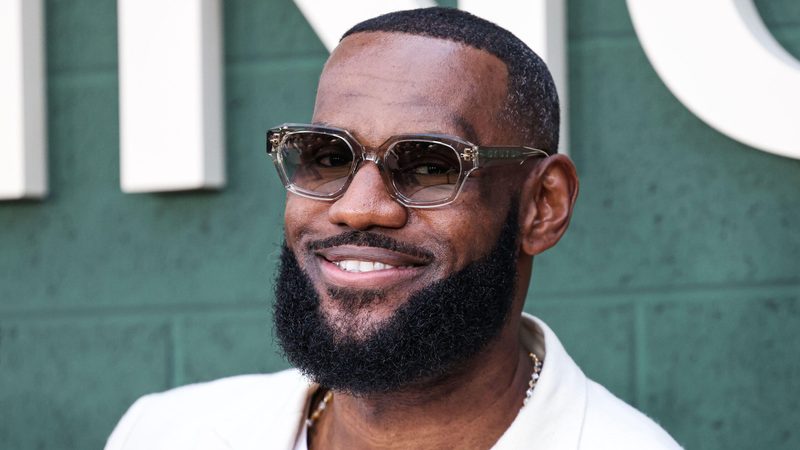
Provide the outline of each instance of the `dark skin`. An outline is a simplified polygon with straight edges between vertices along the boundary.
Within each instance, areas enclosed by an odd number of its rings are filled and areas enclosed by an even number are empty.
[[[520,249],[517,267],[519,275],[510,317],[497,338],[471,360],[446,377],[412,385],[396,393],[354,396],[339,392],[312,429],[310,443],[313,449],[436,448],[490,448],[517,416],[533,367],[526,350],[519,344],[520,317],[535,256],[555,244],[567,228],[579,186],[573,164],[563,154],[509,168],[485,170],[472,175],[454,204],[434,209],[409,209],[394,201],[387,192],[376,165],[364,162],[343,197],[332,203],[288,195],[285,216],[286,239],[319,292],[322,311],[336,329],[369,340],[369,326],[378,326],[408,299],[409,293],[443,278],[487,254],[495,244],[515,191],[520,191]],[[504,63],[487,52],[445,40],[397,33],[371,32],[348,36],[334,51],[321,76],[313,121],[347,129],[366,146],[376,148],[392,135],[408,133],[437,133],[458,136],[483,145],[536,145],[520,141],[522,134],[509,124],[498,121],[506,98],[507,71]],[[351,230],[369,230],[431,251],[436,257],[396,277],[382,278],[377,286],[384,291],[386,300],[356,313],[345,313],[327,294],[326,288],[344,282],[328,277],[319,256],[306,251],[306,243]],[[403,255],[386,255],[378,251],[365,255],[364,249],[342,248],[341,252],[355,251],[353,258],[404,263]],[[542,346],[533,350],[541,357],[545,354]]]

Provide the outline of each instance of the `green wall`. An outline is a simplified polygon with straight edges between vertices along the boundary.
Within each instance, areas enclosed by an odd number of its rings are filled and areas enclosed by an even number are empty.
[[[122,413],[138,395],[178,385],[238,373],[276,370],[287,366],[277,353],[270,327],[270,293],[281,229],[284,192],[262,150],[264,129],[280,122],[309,120],[317,77],[327,53],[291,1],[236,0],[224,1],[226,126],[228,185],[223,191],[126,196],[119,189],[116,4],[114,0],[46,0],[50,196],[44,201],[0,202],[0,449],[99,449]],[[756,151],[718,134],[686,110],[668,91],[648,63],[635,35],[623,0],[572,0],[568,1],[571,152],[581,175],[582,191],[570,231],[559,246],[538,258],[527,309],[548,321],[587,374],[655,418],[689,449],[792,449],[800,447],[800,167],[800,162]],[[787,49],[800,59],[800,3],[793,0],[758,0],[757,5],[771,31]]]

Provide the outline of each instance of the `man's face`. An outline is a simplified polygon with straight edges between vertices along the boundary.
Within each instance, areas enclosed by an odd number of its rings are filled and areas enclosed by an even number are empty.
[[[362,393],[394,390],[444,377],[485,347],[506,326],[514,298],[518,249],[518,189],[511,177],[494,177],[487,173],[469,178],[455,203],[432,209],[406,208],[389,197],[376,164],[363,162],[344,195],[334,203],[288,195],[285,219],[286,244],[276,285],[275,330],[288,360],[314,380],[333,389]],[[321,78],[313,122],[347,129],[368,148],[376,148],[394,134],[427,133],[455,135],[479,144],[510,144],[507,130],[497,122],[506,94],[506,65],[489,53],[443,40],[393,33],[360,33],[346,38],[330,58]]]
[[[366,161],[361,166],[344,196],[335,202],[312,200],[294,195],[288,195],[285,217],[286,242],[319,294],[321,312],[341,337],[366,339],[417,291],[460,270],[487,254],[497,241],[501,227],[509,209],[513,188],[508,183],[479,176],[470,177],[456,201],[448,206],[426,210],[406,208],[391,199],[374,164]],[[444,40],[396,33],[359,33],[346,38],[333,54],[321,77],[313,121],[349,130],[367,148],[376,148],[391,136],[410,133],[431,133],[455,135],[480,144],[509,144],[509,130],[498,122],[506,94],[507,71],[505,65],[494,56],[480,50]],[[369,231],[386,237],[400,246],[335,245],[336,238],[353,231]],[[361,271],[351,271],[356,263]],[[365,301],[342,301],[347,298]]]

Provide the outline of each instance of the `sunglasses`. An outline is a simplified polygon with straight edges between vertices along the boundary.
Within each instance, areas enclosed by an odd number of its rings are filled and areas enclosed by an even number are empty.
[[[447,205],[456,199],[469,175],[479,168],[512,163],[520,164],[531,157],[549,157],[547,151],[526,147],[489,147],[479,146],[454,136],[431,134],[409,134],[393,136],[373,151],[369,151],[346,130],[332,127],[297,124],[284,124],[267,131],[267,153],[271,158],[286,189],[295,194],[316,200],[333,201],[342,197],[362,162],[371,161],[378,166],[389,195],[404,206],[415,208],[429,208]]]

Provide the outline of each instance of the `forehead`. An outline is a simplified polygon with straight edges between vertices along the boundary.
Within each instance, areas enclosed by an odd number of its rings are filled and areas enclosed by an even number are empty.
[[[508,70],[503,62],[487,52],[458,43],[436,38],[398,33],[370,32],[354,34],[345,38],[335,50],[327,63],[320,79],[313,120],[348,129],[367,145],[376,146],[392,135],[408,133],[440,133],[457,135],[483,144],[497,141],[504,132],[499,125],[498,116],[505,103]]]

